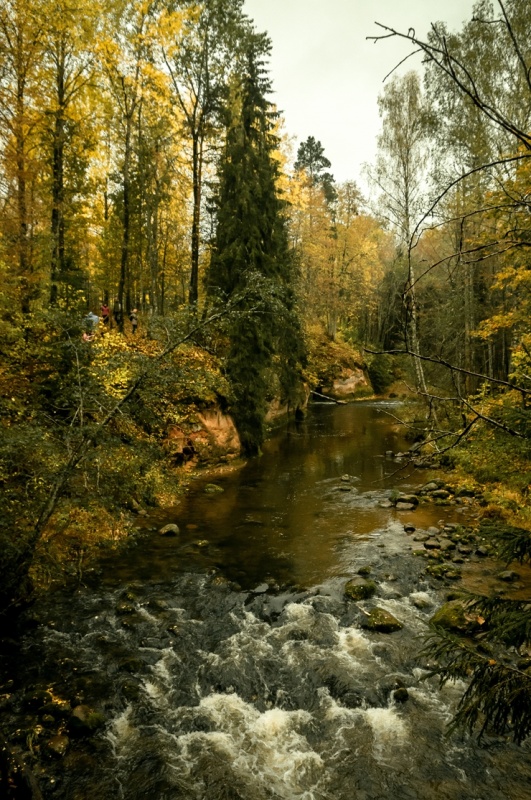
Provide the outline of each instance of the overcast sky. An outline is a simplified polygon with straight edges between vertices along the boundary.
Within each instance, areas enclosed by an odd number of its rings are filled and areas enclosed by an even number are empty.
[[[259,31],[267,30],[272,40],[273,48],[270,66],[275,94],[273,99],[285,117],[287,132],[295,137],[295,147],[310,135],[320,140],[332,165],[332,171],[338,181],[350,179],[360,180],[361,165],[374,159],[379,124],[377,98],[382,89],[384,76],[409,52],[408,43],[388,40],[376,44],[366,41],[366,37],[377,33],[376,21],[405,32],[412,26],[418,36],[425,35],[431,22],[443,20],[453,29],[459,29],[463,21],[470,18],[474,0],[331,0],[245,0],[245,11],[254,21]],[[404,69],[420,67],[420,56],[414,56]]]

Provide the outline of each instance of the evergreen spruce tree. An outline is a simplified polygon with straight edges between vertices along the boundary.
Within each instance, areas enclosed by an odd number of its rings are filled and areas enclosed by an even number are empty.
[[[276,115],[266,97],[271,86],[260,54],[269,52],[269,44],[265,37],[257,36],[248,49],[238,82],[232,88],[225,153],[221,164],[216,233],[209,275],[210,292],[223,301],[238,298],[238,312],[231,323],[226,368],[233,392],[232,413],[241,438],[243,451],[248,455],[258,454],[264,435],[264,421],[275,373],[285,400],[292,403],[297,387],[302,355],[302,339],[295,310],[292,287],[293,258],[289,251],[283,204],[277,187],[278,165],[273,153],[278,141],[273,132]]]

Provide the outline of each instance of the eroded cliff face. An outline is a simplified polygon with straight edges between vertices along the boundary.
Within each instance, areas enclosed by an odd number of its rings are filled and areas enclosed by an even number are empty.
[[[216,461],[236,458],[241,452],[241,441],[236,427],[231,415],[216,405],[206,409],[196,410],[191,420],[179,425],[171,425],[168,429],[165,443],[166,448],[175,464],[185,464],[192,461],[209,464]],[[284,419],[290,414],[304,412],[310,395],[310,388],[306,385],[303,400],[297,409],[293,409],[278,399],[271,401],[266,417],[266,423],[271,425]]]
[[[240,454],[241,446],[240,439],[232,418],[218,407],[213,407],[196,412],[194,422],[186,423],[181,426],[173,425],[168,429],[166,445],[172,457],[177,464],[192,461],[212,462],[224,457],[235,458]]]
[[[347,342],[332,341],[323,335],[314,339],[310,348],[308,368],[311,376],[312,384],[312,389],[321,394],[338,400],[349,401],[372,395],[373,391],[367,372],[362,353]]]
[[[218,449],[227,454],[237,454],[240,452],[241,444],[239,436],[234,423],[231,417],[219,408],[212,408],[203,411],[197,415],[205,433],[209,444],[213,449]]]
[[[324,388],[324,393],[336,399],[349,400],[372,394],[372,388],[365,372],[361,367],[350,368],[344,367],[341,370],[341,375],[334,380],[331,385]]]

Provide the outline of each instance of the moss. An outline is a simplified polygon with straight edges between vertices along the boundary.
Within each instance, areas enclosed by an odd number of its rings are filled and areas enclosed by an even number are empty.
[[[452,600],[443,605],[430,619],[430,624],[435,627],[459,634],[469,634],[479,630],[481,626],[476,614],[467,612],[467,604],[460,600]]]
[[[363,627],[369,630],[384,633],[390,633],[399,631],[403,628],[403,624],[387,611],[378,607],[373,609],[372,609],[362,623]]]
[[[349,581],[345,586],[344,591],[346,596],[354,600],[359,600],[368,599],[376,593],[377,587],[376,583],[373,581],[364,579],[360,575],[360,578],[355,578]]]

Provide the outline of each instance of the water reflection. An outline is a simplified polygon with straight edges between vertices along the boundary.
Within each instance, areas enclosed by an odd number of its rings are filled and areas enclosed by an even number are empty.
[[[352,553],[363,537],[387,530],[405,519],[394,510],[380,507],[379,503],[388,496],[390,488],[410,489],[424,481],[424,474],[409,468],[399,471],[395,462],[384,457],[387,450],[397,452],[407,448],[402,430],[395,422],[396,404],[371,402],[345,406],[324,405],[313,407],[307,419],[280,431],[266,443],[262,457],[251,460],[240,469],[215,479],[224,493],[208,494],[203,490],[210,477],[197,480],[182,505],[163,522],[176,521],[183,532],[179,539],[165,539],[157,536],[142,550],[141,563],[135,563],[130,552],[122,564],[112,561],[112,579],[127,580],[129,571],[134,570],[136,579],[149,580],[155,575],[162,581],[178,571],[215,568],[247,589],[265,581],[309,586],[334,576],[348,575]],[[427,513],[418,512],[429,525],[437,519],[437,511],[431,508]]]

